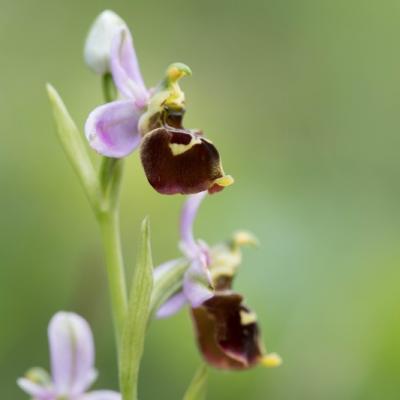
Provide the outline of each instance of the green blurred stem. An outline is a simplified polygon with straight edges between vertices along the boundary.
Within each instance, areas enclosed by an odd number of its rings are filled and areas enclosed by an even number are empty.
[[[121,245],[119,223],[119,214],[117,209],[113,209],[99,214],[98,219],[102,235],[103,244],[105,253],[107,271],[113,316],[117,348],[119,353],[121,337],[127,311],[127,295],[125,273]]]
[[[97,211],[97,218],[100,226],[105,254],[108,279],[117,348],[118,352],[118,360],[120,356],[120,344],[127,311],[127,293],[124,264],[121,243],[119,221],[119,198],[123,169],[123,160],[113,158],[103,157],[100,164],[99,176],[102,198],[100,207]],[[117,95],[111,74],[108,73],[102,76],[102,85],[103,95],[106,102],[114,101]]]
[[[111,73],[107,73],[103,75],[102,80],[102,86],[103,96],[106,102],[107,103],[116,100],[117,96],[116,88],[115,87]]]
[[[102,204],[101,206],[102,210],[114,210],[118,208],[120,189],[123,171],[124,160],[122,159],[103,157],[101,162],[99,174],[99,178],[102,194]]]
[[[122,250],[119,222],[119,197],[124,164],[122,159],[118,159],[103,157],[99,173],[99,177],[102,195],[102,199],[101,208],[97,214],[97,217],[101,230],[105,255],[112,309],[113,316],[117,349],[119,359],[120,353],[120,345],[122,333],[127,311],[127,293],[124,264]]]

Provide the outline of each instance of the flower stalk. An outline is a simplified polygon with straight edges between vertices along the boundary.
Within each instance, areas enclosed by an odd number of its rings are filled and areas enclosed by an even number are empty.
[[[122,332],[127,310],[127,294],[125,276],[123,257],[121,247],[118,210],[109,210],[98,215],[98,220],[101,232],[103,245],[105,254],[107,274],[108,278],[112,309],[117,349],[119,353]]]
[[[206,364],[201,364],[195,374],[191,382],[184,395],[183,400],[204,400],[206,397],[208,372]]]
[[[99,173],[99,178],[102,195],[102,201],[101,208],[96,214],[100,229],[104,248],[111,301],[116,343],[118,354],[118,361],[120,358],[120,344],[128,306],[126,281],[119,222],[119,205],[120,189],[123,172],[123,160],[115,158],[102,157]],[[104,100],[107,102],[114,101],[117,96],[111,73],[105,73],[102,78],[102,85]]]
[[[107,103],[111,102],[115,100],[117,96],[116,90],[112,76],[112,74],[108,72],[103,75],[102,80],[102,89],[104,98],[106,102]]]

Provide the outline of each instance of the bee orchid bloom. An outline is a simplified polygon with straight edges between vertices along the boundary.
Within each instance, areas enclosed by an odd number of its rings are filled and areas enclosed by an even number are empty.
[[[183,278],[182,289],[167,300],[159,309],[156,315],[160,318],[165,318],[175,313],[187,303],[190,307],[198,345],[205,360],[215,367],[223,369],[238,370],[246,369],[259,364],[270,367],[277,366],[281,363],[280,357],[274,353],[267,354],[262,342],[256,314],[243,304],[243,297],[232,290],[232,283],[242,259],[240,247],[245,244],[255,243],[256,239],[251,234],[244,232],[239,232],[229,242],[210,247],[206,243],[194,239],[192,228],[198,208],[206,193],[200,193],[189,198],[184,206],[181,219],[181,249],[189,264],[188,268]],[[155,272],[155,279],[174,265],[171,261],[160,266]]]
[[[52,374],[51,378],[43,369],[35,368],[29,371],[24,378],[20,378],[17,382],[21,389],[36,400],[121,400],[120,394],[113,391],[103,390],[87,392],[87,390],[97,378],[97,372],[94,367],[94,344],[91,330],[86,320],[75,313],[59,312],[50,320],[48,331]]]
[[[167,68],[166,76],[158,86],[152,90],[147,89],[141,74],[131,35],[128,29],[123,25],[115,35],[111,47],[110,63],[113,80],[122,98],[118,100],[98,107],[90,113],[85,125],[85,133],[91,147],[105,157],[121,158],[126,157],[141,145],[141,160],[149,183],[161,194],[191,194],[207,190],[212,194],[233,183],[233,179],[224,173],[217,148],[198,130],[190,130],[183,128],[182,121],[185,110],[185,96],[177,83],[182,77],[192,74],[188,66],[181,63],[174,63]]]

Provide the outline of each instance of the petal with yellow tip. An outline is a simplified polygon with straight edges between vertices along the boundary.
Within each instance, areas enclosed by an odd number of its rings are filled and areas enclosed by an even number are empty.
[[[264,356],[263,356],[260,362],[261,365],[265,367],[272,368],[280,366],[282,363],[283,362],[281,357],[276,353],[270,353]]]

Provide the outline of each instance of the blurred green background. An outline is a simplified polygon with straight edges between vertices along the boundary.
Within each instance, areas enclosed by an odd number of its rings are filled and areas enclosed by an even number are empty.
[[[234,229],[245,228],[255,232],[263,245],[257,250],[246,250],[236,288],[246,294],[248,304],[259,314],[267,349],[281,353],[285,364],[276,370],[258,368],[242,373],[211,372],[208,399],[308,399],[398,399],[400,395],[400,194],[399,182],[400,36],[400,3],[396,0],[368,1],[358,0],[220,0],[118,1],[0,0],[0,383],[2,399],[15,400],[27,398],[14,383],[32,365],[48,366],[47,324],[53,313],[64,308],[84,314],[93,327],[97,346],[98,388],[117,388],[117,382],[108,294],[98,229],[82,191],[58,143],[44,90],[46,80],[57,88],[81,128],[89,111],[102,102],[99,79],[82,64],[82,45],[90,23],[101,10],[111,7],[124,18],[132,29],[145,80],[149,86],[159,81],[167,64],[179,60],[191,66],[195,74],[183,82],[188,104],[186,126],[203,128],[222,153],[225,170],[236,178],[235,185],[205,202],[196,225],[196,234],[211,244],[227,238]],[[140,390],[142,399],[179,399],[200,361],[187,311],[178,316],[152,324],[146,344]],[[151,217],[155,263],[177,257],[177,220],[183,197],[161,197],[147,185],[136,153],[128,160],[122,195],[122,228],[127,264],[131,272],[137,252],[140,220],[147,214]]]

